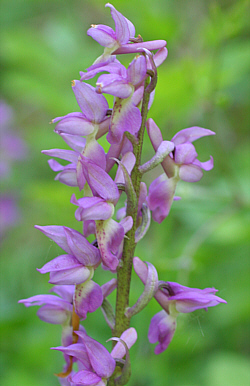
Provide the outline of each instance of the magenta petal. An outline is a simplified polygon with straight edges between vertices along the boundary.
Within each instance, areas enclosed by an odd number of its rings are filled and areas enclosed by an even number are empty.
[[[60,286],[55,286],[50,289],[49,292],[53,292],[60,296],[61,298],[66,300],[67,301],[71,303],[73,302],[73,297],[75,289],[75,286],[73,285],[62,285]]]
[[[76,164],[78,159],[79,153],[76,152],[71,150],[57,149],[52,149],[48,150],[43,150],[42,153],[47,155],[50,156],[60,158]]]
[[[110,126],[110,129],[107,138],[108,142],[112,144],[121,142],[124,132],[127,131],[134,135],[139,131],[141,123],[141,115],[140,111],[134,104],[131,97],[130,98],[124,99],[117,98],[114,105],[113,110]]]
[[[112,48],[110,47],[114,47],[117,43],[115,37],[115,33],[111,27],[104,25],[93,25],[88,29],[87,34],[87,35],[92,37],[95,40],[102,46]]]
[[[72,250],[69,246],[67,236],[69,232],[73,239],[78,240],[79,243],[85,242],[81,240],[85,240],[84,236],[79,232],[73,229],[67,227],[61,226],[37,226],[36,224],[35,228],[43,232],[44,234],[55,242],[65,251],[70,255],[72,254]],[[64,232],[67,231],[68,233]]]
[[[125,167],[128,173],[131,174],[132,170],[134,167],[136,159],[134,154],[132,152],[128,152],[124,154],[121,160],[121,164]],[[115,178],[115,183],[125,183],[124,176],[121,165],[119,163]]]
[[[101,168],[105,170],[106,168],[106,156],[105,152],[103,148],[97,141],[93,139],[94,140],[89,141],[85,148],[84,152],[81,154],[86,157],[93,161],[96,165],[100,166]]]
[[[149,191],[147,199],[148,206],[152,212],[152,216],[154,220],[160,223],[168,216],[173,200],[177,181],[173,178],[167,179],[165,175],[163,174],[153,181],[149,187]]]
[[[105,347],[95,340],[91,338],[87,335],[81,332],[77,332],[77,335],[81,337],[82,339],[89,357],[90,362],[96,374],[103,378],[109,378],[113,374],[115,367],[115,361],[111,355]]]
[[[44,305],[37,311],[37,315],[39,319],[45,322],[53,324],[62,324],[67,321],[67,320],[71,314],[70,314],[62,308],[55,308],[55,306],[51,305]]]
[[[127,19],[119,12],[116,10],[114,6],[108,3],[104,6],[111,8],[111,15],[115,23],[115,30],[116,40],[121,44],[127,43],[129,40],[129,38],[134,36],[135,30],[135,29],[132,23]]]
[[[92,234],[95,234],[96,232],[96,228],[95,221],[93,220],[86,220],[84,221],[83,222],[83,234],[86,238],[87,237]]]
[[[84,197],[78,200],[76,200],[74,193],[71,198],[71,203],[72,203],[79,206],[75,213],[75,216],[78,221],[95,220],[105,220],[111,217],[113,212],[113,207],[112,205],[105,202],[102,198],[98,197]]]
[[[102,74],[98,79],[96,83],[96,89],[98,93],[105,93],[124,99],[129,97],[133,91],[133,87],[129,84],[127,80],[116,74]]]
[[[168,51],[166,47],[164,47],[162,48],[156,52],[157,53],[153,56],[154,62],[156,67],[158,67],[164,62],[168,55]]]
[[[98,386],[102,386],[102,385],[98,383],[102,381],[102,379],[98,375],[90,371],[85,370],[81,370],[79,371],[71,377],[71,379],[74,385],[80,385],[89,386],[94,385],[94,386],[98,384]]]
[[[96,221],[96,235],[101,256],[103,262],[105,266],[109,268],[110,270],[115,271],[117,267],[119,262],[117,256],[120,244],[122,243],[124,236],[124,229],[122,226],[112,219],[104,221]]]
[[[181,180],[189,182],[196,182],[200,180],[202,178],[203,174],[203,173],[200,167],[199,167],[195,165],[192,164],[188,165],[181,165],[179,171],[179,176]]]
[[[39,230],[44,233],[44,234],[55,242],[65,251],[69,254],[71,254],[72,253],[70,248],[69,248],[63,226],[41,226],[35,225],[35,228]]]
[[[81,80],[87,80],[92,78],[96,75],[101,72],[109,72],[113,74],[117,74],[121,76],[126,77],[126,69],[122,64],[115,62],[110,62],[106,64],[102,64],[104,63],[94,65],[89,68],[88,68],[86,73],[82,72],[80,72],[81,78]]]
[[[58,180],[65,185],[74,187],[78,186],[77,176],[75,168],[73,171],[71,168],[65,167],[63,171],[56,175],[55,180]]]
[[[146,123],[147,130],[150,140],[155,151],[155,153],[163,140],[162,136],[161,131],[156,124],[152,118],[149,118]]]
[[[133,225],[133,220],[131,216],[126,216],[128,217],[123,218],[120,222],[119,224],[123,227],[125,235],[132,227]]]
[[[101,286],[103,295],[104,298],[108,296],[109,294],[113,292],[113,291],[117,286],[117,279],[114,278],[112,279],[108,282],[104,284]]]
[[[26,299],[19,300],[18,303],[24,303],[25,307],[36,306],[40,306],[44,304],[48,304],[57,307],[63,308],[67,310],[72,311],[72,306],[68,301],[61,299],[57,296],[53,295],[36,295]]]
[[[213,169],[214,165],[213,157],[211,155],[210,158],[208,161],[204,162],[200,162],[200,161],[196,159],[193,163],[193,165],[195,165],[203,169],[204,170],[208,171],[212,169]]]
[[[49,161],[48,159],[48,163],[51,169],[56,172],[60,171],[64,169],[64,166],[63,166],[55,160],[54,159],[50,159]]]
[[[121,340],[125,342],[129,350],[131,348],[136,341],[137,339],[137,334],[136,330],[132,327],[124,331],[120,337]],[[113,349],[112,350],[111,354],[113,358],[118,358],[122,359],[125,356],[126,352],[124,345],[120,342],[117,342],[117,343]]]
[[[95,92],[95,88],[90,85],[77,80],[75,80],[72,87],[78,103],[81,109],[86,117],[88,121],[93,122],[99,123],[101,121],[105,118],[108,107],[108,103],[103,95],[98,94]]]
[[[67,355],[72,356],[78,360],[83,364],[86,369],[91,370],[91,366],[85,347],[85,345],[81,343],[76,343],[65,347],[64,346],[52,347],[51,349],[60,351]]]
[[[196,127],[192,127],[184,129],[180,131],[173,137],[171,141],[175,143],[175,145],[181,144],[187,142],[192,142],[204,136],[212,135],[216,135],[215,134],[213,131],[195,126]]]
[[[62,133],[60,135],[67,144],[74,150],[79,153],[81,153],[85,147],[86,143],[86,139],[80,136]]]
[[[128,44],[124,44],[115,51],[112,53],[115,55],[119,54],[136,53],[141,52],[145,52],[144,49],[149,49],[147,50],[152,51],[160,49],[166,46],[166,44],[167,44],[165,40],[155,40],[153,41],[149,41],[138,43]]]
[[[89,266],[88,267],[96,265],[99,262],[100,258],[100,254],[98,249],[89,243],[87,239],[84,236],[77,232],[69,228],[65,228],[65,233],[67,238],[68,246],[69,246],[71,250],[73,255],[77,258],[77,260],[85,266]]]
[[[164,351],[166,350],[172,339],[175,331],[176,329],[176,319],[167,314],[166,312],[162,310],[154,316],[151,320],[148,334],[148,338],[150,343],[155,343],[159,340],[159,344],[156,346],[155,350],[155,354],[159,354]]]
[[[220,303],[226,303],[226,301],[217,296],[213,294],[202,293],[202,292],[198,290],[197,292],[192,291],[188,292],[183,292],[183,293],[172,296],[171,297],[171,301],[175,299],[176,305],[176,309],[178,312],[187,313],[192,312],[198,309],[205,309],[208,307],[216,306]]]
[[[128,82],[132,83],[135,86],[140,83],[141,83],[144,78],[146,74],[147,69],[147,65],[145,56],[139,55],[141,56],[136,57],[130,64],[127,71],[128,75]]]
[[[95,164],[90,160],[82,156],[81,161],[84,167],[83,169],[85,177],[94,195],[98,195],[106,201],[115,203],[119,198],[119,192],[117,187],[115,183],[112,179],[102,168]]]
[[[67,285],[68,284],[77,284],[82,283],[88,279],[90,275],[89,269],[80,264],[77,259],[73,256],[69,255],[63,255],[59,256],[46,264],[40,269],[37,270],[42,274],[50,272],[50,283]]]
[[[144,90],[144,86],[140,86],[140,87],[136,89],[132,96],[132,100],[135,105],[138,106],[138,105],[141,101],[143,97]],[[152,94],[151,92],[150,96]]]
[[[61,133],[67,133],[72,135],[76,135],[83,136],[91,134],[94,130],[94,126],[92,122],[90,122],[85,118],[83,114],[82,113],[82,117],[66,117],[61,120],[57,125],[54,131],[60,134]]]
[[[103,301],[103,296],[101,287],[96,283],[91,280],[87,281],[87,282],[77,285],[76,288],[74,296],[74,302],[75,310],[78,315],[81,319],[86,319],[87,313],[88,312],[93,312],[98,308],[100,307]]]
[[[176,145],[174,155],[174,160],[176,164],[190,164],[196,159],[197,155],[195,148],[192,143],[182,143],[184,144]]]

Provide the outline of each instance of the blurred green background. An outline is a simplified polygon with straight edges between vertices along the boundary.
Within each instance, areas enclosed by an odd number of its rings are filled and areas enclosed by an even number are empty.
[[[227,300],[228,304],[179,316],[176,334],[167,351],[156,357],[153,352],[154,347],[147,342],[147,334],[150,318],[161,309],[155,301],[132,320],[132,325],[137,328],[139,340],[131,350],[133,362],[130,386],[244,386],[250,384],[249,347],[249,185],[249,158],[247,142],[247,119],[249,80],[247,76],[250,59],[248,32],[249,1],[123,0],[115,0],[111,3],[130,20],[145,40],[164,39],[168,41],[169,57],[159,69],[159,79],[154,103],[149,114],[162,130],[164,139],[170,140],[177,131],[195,125],[213,130],[218,135],[197,140],[196,147],[201,161],[206,161],[211,153],[214,157],[215,167],[197,184],[180,183],[179,190],[182,200],[174,203],[169,216],[161,225],[153,223],[145,238],[137,247],[136,253],[141,259],[153,262],[159,271],[160,280],[177,281],[184,285],[201,288],[214,286],[219,289],[219,296]],[[109,10],[104,8],[105,0],[1,0],[2,49],[1,54],[1,96],[14,110],[16,131],[26,142],[29,154],[25,160],[14,163],[11,172],[2,184],[2,192],[12,192],[20,206],[20,220],[16,226],[6,231],[1,242],[1,322],[2,369],[1,384],[5,386],[22,385],[30,386],[59,385],[58,381],[53,374],[61,371],[63,361],[61,353],[51,351],[49,347],[60,345],[60,326],[43,323],[36,317],[36,307],[26,308],[17,300],[49,291],[48,276],[37,273],[36,268],[60,254],[60,248],[35,229],[34,225],[64,225],[80,230],[82,225],[73,218],[75,209],[69,201],[71,194],[78,191],[53,180],[55,173],[51,171],[41,150],[66,146],[49,124],[52,118],[79,110],[70,86],[70,80],[79,78],[79,70],[85,70],[102,52],[102,47],[85,34],[91,23],[113,25]],[[84,324],[89,335],[103,343],[111,336],[99,310],[89,316]],[[133,275],[131,304],[136,301],[142,290],[141,282]],[[112,276],[97,270],[95,280],[101,284]],[[145,139],[144,160],[148,159],[153,153],[150,143]],[[145,180],[149,183],[154,177],[150,173]],[[121,57],[124,64],[132,58]]]

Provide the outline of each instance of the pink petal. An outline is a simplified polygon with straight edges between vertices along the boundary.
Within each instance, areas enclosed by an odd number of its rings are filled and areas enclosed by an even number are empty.
[[[116,47],[114,46],[118,45],[116,41],[115,33],[112,28],[109,27],[104,25],[93,25],[88,29],[87,34],[87,35],[92,37],[95,40],[102,46],[111,48],[112,47]]]
[[[109,378],[113,374],[115,367],[115,361],[105,347],[95,340],[91,338],[87,335],[81,332],[77,332],[77,335],[81,337],[82,339],[89,357],[90,362],[96,374],[103,378]]]
[[[213,131],[195,126],[196,127],[192,127],[184,129],[180,131],[173,137],[171,141],[175,143],[175,145],[181,144],[187,142],[192,142],[204,136],[212,135],[216,135],[215,134]]]
[[[100,307],[103,301],[103,296],[101,287],[96,283],[91,280],[81,284],[77,284],[74,296],[74,302],[75,310],[78,315],[81,319],[86,319],[87,313],[88,312],[93,312]]]
[[[78,103],[81,109],[85,115],[88,121],[98,123],[105,118],[108,107],[108,103],[105,98],[105,97],[95,92],[95,88],[90,85],[77,80],[75,80],[72,87]]]
[[[196,182],[200,180],[202,178],[203,174],[201,168],[195,165],[189,164],[191,165],[181,165],[179,171],[179,176],[183,181],[192,182]]]
[[[137,339],[137,333],[135,329],[135,328],[132,327],[124,331],[120,337],[120,339],[124,341],[128,347],[129,350],[132,346],[133,346]],[[121,359],[125,356],[126,352],[124,345],[120,342],[118,342],[112,350],[111,354],[113,358],[119,358]]]
[[[144,49],[147,49],[151,51],[160,49],[166,46],[166,41],[164,40],[153,40],[155,41],[150,41],[139,43],[128,44],[124,44],[115,51],[113,53],[114,55],[121,54],[133,53],[144,52]]]
[[[140,111],[134,104],[131,98],[123,99],[117,98],[114,105],[111,119],[110,128],[107,138],[108,142],[112,144],[121,142],[124,132],[127,131],[134,135],[139,131],[141,123],[141,115]]]

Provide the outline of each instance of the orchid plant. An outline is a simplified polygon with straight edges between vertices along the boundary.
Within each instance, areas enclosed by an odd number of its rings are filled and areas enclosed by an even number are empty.
[[[192,127],[181,130],[169,141],[163,139],[160,129],[151,118],[147,119],[148,112],[153,102],[157,78],[157,69],[167,57],[166,40],[144,41],[139,34],[136,38],[134,25],[110,4],[106,4],[115,23],[115,30],[106,25],[93,25],[86,33],[104,47],[104,53],[84,72],[80,72],[80,80],[72,81],[72,88],[80,110],[54,119],[55,131],[73,150],[54,149],[42,151],[53,159],[48,160],[50,168],[57,173],[55,179],[69,186],[79,187],[81,194],[79,198],[72,194],[71,203],[76,206],[75,218],[82,223],[82,233],[65,226],[35,226],[38,230],[58,244],[66,253],[56,257],[38,270],[41,274],[50,273],[49,283],[56,285],[51,289],[56,295],[39,295],[18,301],[27,307],[35,305],[41,306],[37,315],[42,321],[62,325],[62,346],[52,348],[64,354],[65,364],[61,373],[57,374],[61,385],[90,385],[97,386],[126,385],[130,379],[131,369],[129,350],[137,339],[137,332],[130,324],[132,317],[146,307],[154,297],[163,309],[152,318],[149,324],[148,338],[150,343],[157,343],[154,354],[160,354],[169,346],[176,329],[176,320],[179,313],[188,313],[227,302],[217,296],[214,288],[199,289],[186,287],[177,283],[159,280],[156,268],[151,262],[144,262],[134,254],[137,243],[144,237],[150,226],[151,214],[154,221],[161,223],[169,214],[173,200],[180,199],[174,195],[178,181],[197,182],[203,177],[203,171],[213,169],[213,158],[205,162],[199,162],[193,142],[201,137],[216,134],[210,130],[198,127]],[[90,337],[81,323],[98,308],[102,310],[105,321],[111,329],[109,339],[114,343],[111,353],[99,342]],[[144,284],[144,290],[135,304],[130,307],[129,300],[132,268]],[[141,157],[144,134],[149,136],[155,155],[145,163],[141,164]],[[96,269],[109,270],[115,276],[101,286],[93,280]],[[163,170],[148,188],[143,180],[143,175],[160,164]],[[117,59],[117,55],[134,53],[135,57],[127,68]],[[107,155],[97,139],[105,135],[109,146]],[[116,303],[114,308],[107,298],[116,289]],[[126,196],[125,206],[116,210],[123,191]],[[114,97],[114,104],[110,107],[104,95],[109,94]],[[85,82],[97,76],[96,88]],[[68,161],[67,166],[59,164],[54,158]],[[114,179],[108,174],[112,170]],[[117,166],[116,174],[112,169]]]

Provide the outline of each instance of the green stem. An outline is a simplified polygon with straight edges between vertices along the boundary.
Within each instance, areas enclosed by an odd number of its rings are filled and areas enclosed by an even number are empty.
[[[124,239],[124,245],[122,259],[122,263],[117,272],[117,289],[116,304],[115,327],[113,332],[113,336],[120,337],[123,332],[129,327],[130,319],[125,316],[125,311],[129,304],[129,297],[132,267],[133,258],[136,245],[135,240],[135,233],[137,226],[137,213],[138,201],[140,190],[141,174],[139,171],[139,167],[141,163],[141,159],[143,139],[148,110],[149,94],[148,92],[144,91],[141,113],[142,119],[141,126],[138,135],[138,143],[133,143],[134,153],[136,160],[135,165],[131,174],[131,178],[137,198],[135,205],[131,203],[127,205],[127,211],[126,215],[133,217],[133,227],[127,234],[127,238]],[[149,82],[145,81],[145,91]]]

